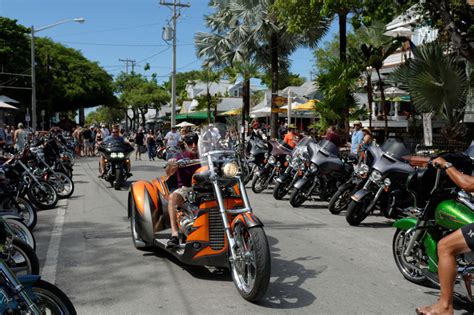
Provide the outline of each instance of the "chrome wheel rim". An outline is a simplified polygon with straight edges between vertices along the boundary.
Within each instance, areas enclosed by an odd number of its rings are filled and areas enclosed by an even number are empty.
[[[255,259],[255,248],[252,237],[248,230],[244,228],[239,224],[234,228],[234,238],[236,242],[236,260],[232,264],[232,270],[233,276],[239,289],[246,293],[251,292],[254,287],[257,270]]]

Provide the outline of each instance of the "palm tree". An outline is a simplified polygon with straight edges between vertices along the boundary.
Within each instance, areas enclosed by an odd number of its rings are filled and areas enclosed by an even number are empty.
[[[415,107],[419,112],[432,112],[440,115],[448,121],[441,132],[449,139],[459,139],[466,133],[462,123],[466,101],[466,97],[469,84],[464,68],[460,64],[457,57],[452,54],[446,54],[442,46],[435,42],[419,47],[413,51],[414,55],[414,59],[409,60],[394,71],[393,76],[396,80],[403,84],[410,93]]]
[[[289,34],[284,26],[278,20],[272,6],[276,0],[212,0],[210,5],[216,9],[216,13],[207,17],[207,24],[220,39],[221,46],[213,48],[208,46],[202,50],[206,56],[211,57],[214,52],[219,56],[234,56],[239,54],[244,57],[254,57],[257,63],[270,70],[272,78],[272,99],[278,95],[278,82],[279,66],[284,64],[290,54],[299,47],[303,45],[313,45],[324,35],[328,28],[327,22],[321,24],[316,21],[313,27],[303,34]],[[271,120],[271,137],[277,137],[277,113],[272,111]],[[272,101],[272,108],[276,105]]]
[[[379,21],[375,21],[368,27],[362,26],[355,32],[358,41],[363,43],[360,47],[366,66],[371,67],[376,71],[378,78],[381,96],[381,101],[383,109],[385,122],[385,137],[388,137],[388,108],[386,104],[386,100],[384,90],[384,84],[381,78],[380,71],[383,65],[384,60],[393,53],[401,46],[403,38],[398,38],[394,39],[383,34],[385,29],[385,24]],[[372,100],[372,86],[368,87],[369,99]]]

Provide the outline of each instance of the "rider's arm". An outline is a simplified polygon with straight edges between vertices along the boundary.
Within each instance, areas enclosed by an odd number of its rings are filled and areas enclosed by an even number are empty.
[[[466,191],[467,192],[474,192],[474,177],[464,174],[459,171],[453,166],[446,169],[446,173],[455,184],[460,188]],[[441,169],[445,169],[445,167],[446,161],[442,158],[435,158],[437,159],[433,160],[433,164],[438,164]]]
[[[165,167],[166,176],[171,176],[176,173],[176,172],[178,168],[177,160],[175,159],[169,159],[167,162],[166,169]]]

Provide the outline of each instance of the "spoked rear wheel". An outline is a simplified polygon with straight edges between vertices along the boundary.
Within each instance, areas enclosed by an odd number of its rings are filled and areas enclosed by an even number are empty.
[[[237,224],[234,229],[234,238],[236,242],[236,252],[237,258],[235,262],[231,263],[231,272],[234,283],[242,297],[247,300],[253,302],[260,300],[265,294],[269,284],[271,270],[271,260],[268,242],[264,231],[262,227],[255,227],[249,228],[242,224]]]

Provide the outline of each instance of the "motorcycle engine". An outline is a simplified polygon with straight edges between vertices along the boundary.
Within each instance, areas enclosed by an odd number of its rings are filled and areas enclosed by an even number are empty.
[[[192,227],[197,216],[199,209],[198,207],[191,203],[187,202],[181,207],[179,214],[179,227],[181,232],[186,236],[188,236],[192,231]]]

